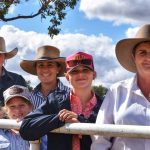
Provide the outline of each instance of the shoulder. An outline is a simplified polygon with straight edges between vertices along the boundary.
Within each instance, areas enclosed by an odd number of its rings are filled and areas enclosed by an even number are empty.
[[[132,84],[133,86],[134,78],[128,78],[128,79],[117,82],[112,85],[111,85],[109,89],[112,90],[119,89],[120,88],[124,88],[128,89],[131,88]]]
[[[61,81],[59,80],[61,79],[57,79],[57,87],[61,90],[66,92],[70,91],[70,88],[68,86],[64,85],[65,84]]]
[[[20,77],[21,75],[14,72],[7,71],[7,73],[8,75]]]

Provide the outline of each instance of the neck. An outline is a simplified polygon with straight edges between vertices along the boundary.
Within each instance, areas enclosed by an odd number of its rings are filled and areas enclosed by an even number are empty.
[[[51,91],[55,89],[57,85],[57,80],[56,82],[50,83],[41,83],[41,91],[45,97],[46,96],[51,92],[49,91]]]
[[[137,81],[137,83],[143,94],[149,101],[150,98],[150,78],[144,78],[140,77],[140,79],[138,76]]]
[[[72,90],[73,94],[77,96],[80,100],[82,104],[82,106],[86,105],[86,104],[93,96],[92,89],[90,88],[91,89],[83,90],[83,91],[79,89],[79,90],[74,89]]]

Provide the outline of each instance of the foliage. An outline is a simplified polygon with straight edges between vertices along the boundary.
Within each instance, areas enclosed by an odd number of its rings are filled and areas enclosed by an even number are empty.
[[[93,90],[94,90],[96,94],[102,97],[106,94],[107,90],[107,88],[106,88],[101,85],[97,86],[93,86]]]
[[[32,12],[32,13],[27,15],[23,14],[19,14],[13,17],[7,18],[8,12],[9,14],[9,9],[10,7],[15,5],[16,6],[21,5],[21,3],[26,2],[26,3],[30,1],[28,0],[2,0],[4,1],[0,1],[0,21],[5,21],[3,22],[11,21],[19,19],[26,19],[33,18],[40,15],[41,17],[41,19],[45,19],[48,17],[50,17],[50,24],[48,28],[48,34],[52,37],[55,35],[59,34],[60,30],[61,30],[58,26],[61,24],[63,19],[65,19],[66,14],[66,9],[69,8],[74,9],[75,6],[79,0],[38,0],[40,4],[40,7],[38,11],[36,12]]]
[[[31,85],[31,81],[29,79],[28,81],[26,81],[27,88],[28,88],[30,92],[31,90],[32,92],[33,88]]]

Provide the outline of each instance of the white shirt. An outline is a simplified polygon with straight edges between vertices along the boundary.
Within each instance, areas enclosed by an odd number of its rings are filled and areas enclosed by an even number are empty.
[[[107,93],[103,103],[100,110],[98,114],[96,123],[99,124],[107,124],[128,125],[142,125],[149,126],[150,124],[150,102],[146,99],[137,85],[137,81],[136,76],[135,77],[130,79],[118,82],[111,86]],[[106,150],[110,149],[113,150],[150,150],[150,139],[146,139],[126,138],[121,137],[109,138],[105,138],[101,136],[94,136],[93,138],[93,142],[91,148],[91,150]]]

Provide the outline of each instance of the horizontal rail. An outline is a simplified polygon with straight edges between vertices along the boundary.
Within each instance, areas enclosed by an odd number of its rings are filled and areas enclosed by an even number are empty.
[[[75,134],[92,135],[98,135],[114,137],[121,137],[138,138],[150,138],[150,126],[144,126],[126,125],[115,125],[109,124],[101,125],[89,123],[66,123],[63,127],[56,129],[50,132],[69,134]],[[4,119],[0,119],[0,128],[11,129],[11,128],[18,129],[20,128],[21,122],[17,123],[16,122],[15,120]]]

